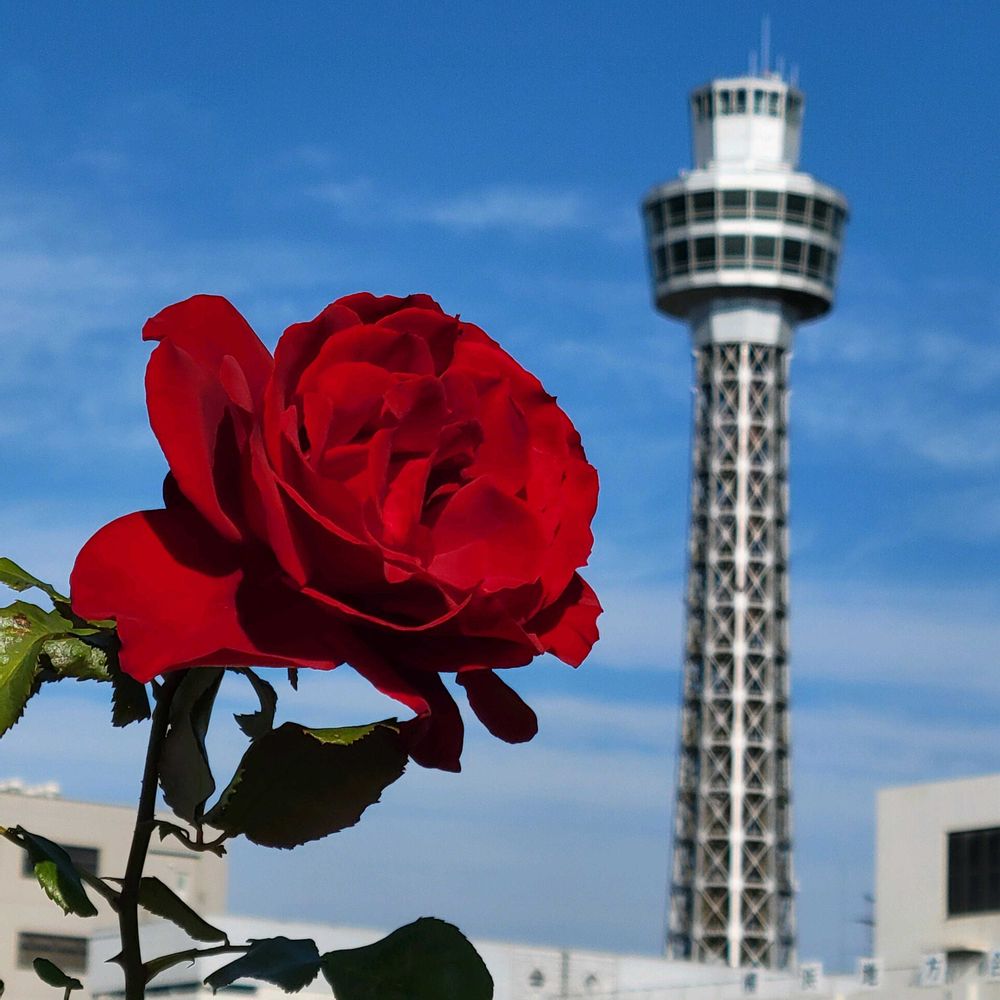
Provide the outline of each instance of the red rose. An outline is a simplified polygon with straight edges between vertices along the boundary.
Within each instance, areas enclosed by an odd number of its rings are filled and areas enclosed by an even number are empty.
[[[413,758],[424,765],[458,770],[463,722],[439,674],[454,671],[478,717],[492,733],[512,743],[530,739],[538,728],[533,712],[492,670],[525,665],[545,651],[578,666],[597,639],[598,600],[576,571],[589,557],[598,481],[569,419],[539,383],[479,328],[447,315],[429,296],[389,297],[362,293],[339,299],[313,320],[286,329],[273,358],[235,308],[222,297],[198,296],[169,307],[147,322],[142,336],[159,342],[147,366],[146,389],[151,424],[171,467],[164,486],[165,508],[124,516],[101,529],[81,551],[71,577],[73,606],[86,619],[117,619],[123,670],[142,682],[171,669],[204,665],[302,666],[327,669],[346,663],[417,714],[405,725]]]

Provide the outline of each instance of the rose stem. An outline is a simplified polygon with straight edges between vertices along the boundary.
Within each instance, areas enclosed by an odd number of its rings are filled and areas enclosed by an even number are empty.
[[[153,713],[136,818],[126,870],[121,887],[118,909],[122,949],[120,959],[125,978],[125,1000],[144,1000],[146,981],[139,940],[138,915],[138,900],[140,883],[150,841],[155,825],[155,810],[161,749],[168,726],[170,705],[175,692],[186,671],[173,671],[166,677],[156,694],[156,703]]]

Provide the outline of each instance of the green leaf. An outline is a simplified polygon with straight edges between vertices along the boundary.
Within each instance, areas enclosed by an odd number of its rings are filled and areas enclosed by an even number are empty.
[[[112,723],[114,727],[122,728],[134,722],[150,718],[151,714],[149,699],[144,685],[122,671],[118,660],[117,649],[117,636],[108,659],[110,679],[113,685],[112,700]]]
[[[0,737],[19,720],[32,693],[42,641],[30,635],[19,637],[4,629],[0,622]]]
[[[156,877],[143,877],[140,882],[139,896],[138,901],[140,906],[147,911],[172,922],[183,929],[195,941],[209,942],[228,941],[226,933],[211,925],[177,895],[164,883]]]
[[[338,1000],[492,1000],[494,988],[490,973],[473,946],[455,926],[434,918],[422,918],[395,931],[380,941],[366,947],[329,952],[322,957],[322,970]]]
[[[242,834],[255,843],[265,846],[288,848],[320,838],[356,824],[367,807],[379,801],[382,790],[401,776],[408,760],[394,719],[361,726],[335,729],[309,729],[291,721],[253,740],[228,787],[205,817],[205,822],[232,835]]]
[[[320,956],[315,942],[309,939],[289,939],[282,936],[268,939],[252,940],[248,952],[236,960],[218,969],[203,981],[214,993],[242,978],[251,978],[265,981],[281,988],[286,992],[297,992],[312,982],[320,970]]]
[[[56,611],[47,611],[27,602],[18,601],[0,610],[0,736],[10,729],[20,718],[27,702],[35,690],[43,643],[53,637],[65,634],[72,625]]]
[[[85,917],[95,916],[98,912],[85,891],[80,876],[68,854],[57,844],[43,837],[31,833],[18,826],[13,831],[28,852],[37,880],[45,892],[65,913]]]
[[[48,985],[64,989],[68,991],[82,989],[83,985],[81,981],[66,974],[49,960],[42,958],[35,958],[32,964],[37,975]]]
[[[244,669],[239,672],[248,677],[259,700],[260,709],[254,713],[238,714],[234,716],[241,730],[251,739],[255,739],[272,730],[276,711],[277,697],[276,691],[272,685],[258,676],[255,672],[249,669]]]
[[[0,583],[18,592],[36,588],[42,591],[53,600],[68,605],[69,599],[55,590],[53,586],[38,579],[8,558],[0,556]]]
[[[160,783],[167,803],[179,817],[197,825],[201,820],[205,803],[216,787],[209,764],[205,740],[213,706],[225,668],[201,667],[188,670],[177,689],[171,703],[169,728],[163,744],[160,765]]]
[[[111,679],[107,655],[103,650],[74,636],[69,636],[61,638],[46,640],[41,647],[42,659],[61,677],[107,681]]]

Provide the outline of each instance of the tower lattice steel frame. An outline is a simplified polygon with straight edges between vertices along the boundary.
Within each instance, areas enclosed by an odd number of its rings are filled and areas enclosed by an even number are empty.
[[[715,80],[691,94],[695,169],[651,191],[643,203],[656,305],[663,313],[689,321],[694,349],[695,381],[686,637],[667,950],[671,957],[738,965],[786,968],[796,962],[788,699],[788,514],[787,375],[795,326],[830,310],[847,206],[841,193],[796,170],[804,96],[774,73],[765,75]]]

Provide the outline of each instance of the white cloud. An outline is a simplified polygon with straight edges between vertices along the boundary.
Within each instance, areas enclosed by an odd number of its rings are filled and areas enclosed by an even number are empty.
[[[582,229],[592,224],[592,210],[580,193],[573,191],[550,191],[512,186],[495,186],[414,207],[412,213],[415,219],[461,230],[505,229],[520,232],[547,232],[569,229]]]

